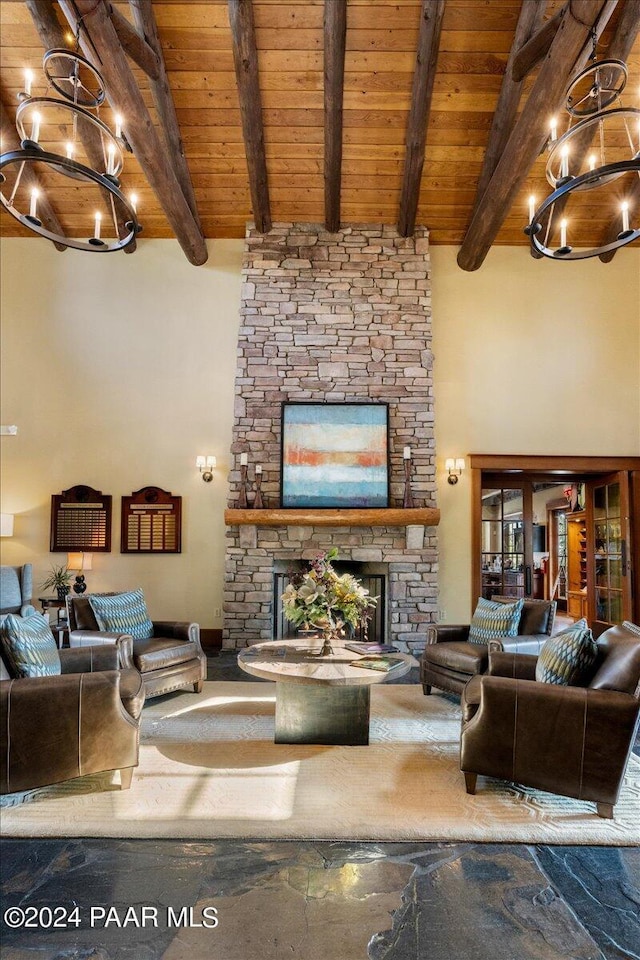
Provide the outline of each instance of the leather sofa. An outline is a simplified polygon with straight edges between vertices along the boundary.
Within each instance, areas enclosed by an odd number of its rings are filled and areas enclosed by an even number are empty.
[[[131,643],[121,647],[123,668],[134,668],[141,674],[147,699],[162,695],[192,684],[196,693],[201,692],[206,674],[206,657],[200,643],[200,629],[197,623],[165,621],[153,621],[153,638],[143,640],[133,639],[126,634],[100,631],[95,615],[89,601],[89,596],[68,597],[69,643],[71,648],[100,643],[112,644],[127,636]],[[111,592],[102,596],[114,596]]]
[[[475,793],[478,773],[562,795],[595,802],[599,816],[611,819],[640,719],[640,627],[628,622],[608,629],[597,639],[598,657],[587,686],[562,686],[535,681],[536,656],[490,651],[488,673],[469,680],[462,696],[461,769],[464,773],[468,793]]]
[[[138,765],[140,716],[144,700],[144,689],[138,671],[118,669],[120,652],[131,641],[126,639],[115,645],[59,650],[62,674],[18,679],[11,678],[9,663],[0,658],[0,751],[1,755],[0,792],[4,794],[31,789],[102,771],[119,770],[122,790],[130,786],[134,767]]]
[[[428,628],[426,645],[420,660],[420,678],[425,695],[431,694],[432,685],[451,693],[460,694],[471,677],[484,673],[488,666],[488,644],[468,643],[470,625],[435,625]],[[504,651],[537,655],[553,630],[557,602],[525,598],[522,609],[517,636],[512,638],[499,638],[498,642]],[[514,597],[494,596],[492,600],[504,603],[514,603]]]
[[[28,563],[21,566],[1,565],[0,570],[0,623],[6,615],[11,614],[27,617],[36,612],[31,602],[32,596],[32,564]]]

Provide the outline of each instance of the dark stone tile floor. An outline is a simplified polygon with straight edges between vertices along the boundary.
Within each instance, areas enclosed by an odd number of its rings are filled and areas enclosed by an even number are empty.
[[[623,960],[640,958],[640,850],[633,848],[539,846],[460,843],[373,843],[103,840],[5,840],[1,845],[0,878],[2,897],[1,960],[298,960]],[[209,679],[246,679],[231,654],[209,659]],[[31,928],[11,928],[17,917],[35,922]],[[63,910],[52,916],[48,912],[58,904]]]

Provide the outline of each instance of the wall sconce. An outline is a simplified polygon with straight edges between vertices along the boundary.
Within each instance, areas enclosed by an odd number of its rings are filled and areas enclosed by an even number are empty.
[[[216,467],[217,461],[215,456],[196,456],[196,465],[202,476],[203,481],[210,483],[213,479],[213,471]]]
[[[73,586],[73,591],[77,594],[81,594],[85,592],[87,588],[85,580],[84,571],[92,570],[92,553],[75,552],[68,553],[67,564],[67,569],[78,571]]]
[[[460,476],[465,467],[465,462],[464,458],[459,458],[455,459],[451,458],[447,458],[445,462],[445,468],[448,472],[448,476],[447,479],[449,484],[453,485],[457,484]]]
[[[14,515],[2,513],[0,516],[0,537],[12,537],[14,532]]]

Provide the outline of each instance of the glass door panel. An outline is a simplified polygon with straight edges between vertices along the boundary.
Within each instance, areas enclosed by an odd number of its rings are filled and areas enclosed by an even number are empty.
[[[531,561],[527,562],[527,552],[531,552],[531,537],[525,537],[525,489],[522,485],[510,486],[505,483],[498,485],[487,484],[482,488],[481,529],[481,592],[485,600],[497,595],[517,598],[531,594]],[[526,513],[530,519],[530,492]]]
[[[629,537],[629,499],[627,474],[622,473],[589,482],[587,486],[587,552],[590,559],[589,576],[593,583],[593,598],[589,610],[590,619],[605,626],[631,618],[631,574],[628,549]]]

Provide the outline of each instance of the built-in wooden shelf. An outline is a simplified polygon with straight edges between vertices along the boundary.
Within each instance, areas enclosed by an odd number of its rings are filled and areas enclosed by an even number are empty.
[[[433,508],[332,509],[282,509],[225,509],[225,521],[227,525],[280,526],[394,526],[399,527],[414,526],[436,526],[440,519],[440,510]]]

